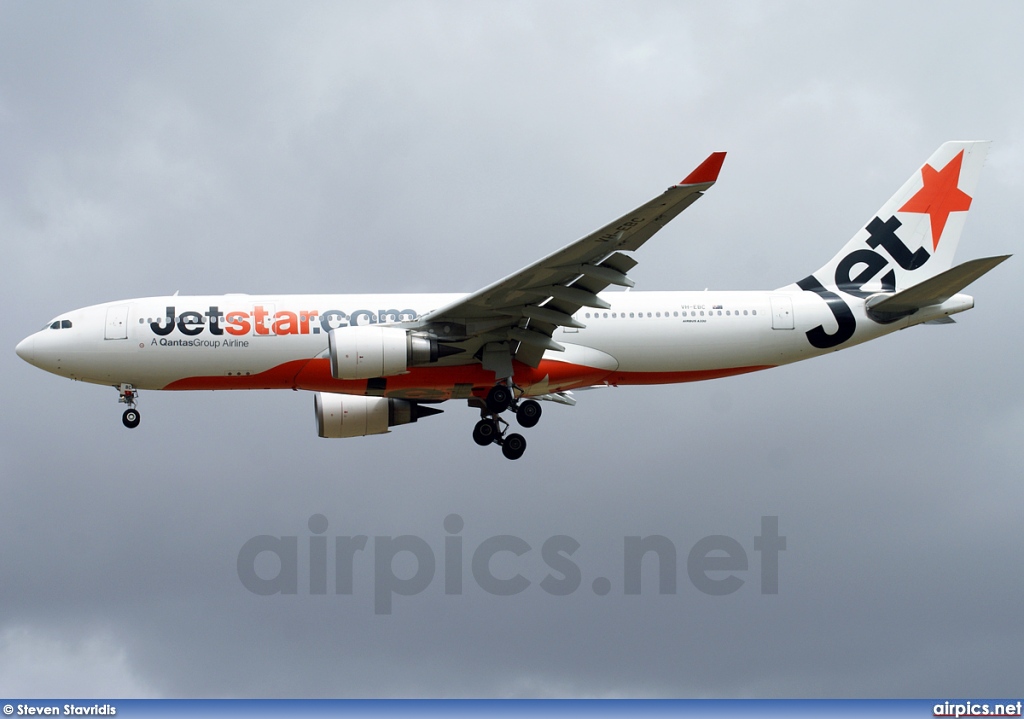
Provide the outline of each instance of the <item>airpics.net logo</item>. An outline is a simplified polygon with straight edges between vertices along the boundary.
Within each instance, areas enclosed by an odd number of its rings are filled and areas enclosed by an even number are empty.
[[[395,598],[420,595],[436,581],[443,584],[444,595],[462,595],[470,580],[485,593],[503,597],[520,594],[536,587],[551,596],[569,596],[584,588],[584,571],[576,560],[582,544],[569,535],[555,534],[538,543],[503,533],[469,544],[462,535],[466,523],[459,514],[449,514],[442,522],[444,534],[432,544],[420,536],[328,535],[329,520],[320,513],[308,518],[309,536],[256,535],[244,543],[237,556],[237,576],[248,591],[261,596],[310,594],[347,596],[372,590],[374,613],[387,616],[394,611]],[[774,595],[779,593],[779,559],[787,545],[785,536],[780,536],[778,516],[761,516],[760,531],[748,544],[754,559],[741,541],[726,535],[708,535],[680,551],[672,540],[661,534],[623,536],[619,590],[627,596],[654,592],[669,596],[677,593],[679,566],[685,561],[686,576],[693,588],[709,596],[725,596],[740,591],[749,583],[758,583],[760,594]],[[596,596],[607,596],[617,587],[614,579],[600,575],[589,582],[589,588]],[[751,571],[759,571],[759,581],[750,577]],[[644,584],[644,566],[648,567],[648,583]]]

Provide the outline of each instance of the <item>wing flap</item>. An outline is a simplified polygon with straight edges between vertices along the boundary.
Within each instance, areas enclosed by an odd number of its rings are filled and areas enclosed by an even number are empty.
[[[616,270],[624,274],[628,273],[632,269],[638,264],[638,261],[628,255],[618,252],[611,255],[602,261],[599,266],[606,267]]]

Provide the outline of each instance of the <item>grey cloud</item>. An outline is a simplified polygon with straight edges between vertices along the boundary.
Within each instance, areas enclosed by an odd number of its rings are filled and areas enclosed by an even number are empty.
[[[978,307],[950,327],[922,327],[812,362],[705,384],[581,392],[578,407],[547,410],[523,460],[507,463],[469,441],[474,412],[453,402],[444,414],[380,437],[328,442],[315,437],[311,397],[294,393],[143,393],[144,425],[124,432],[112,390],[46,376],[15,357],[13,345],[56,313],[95,302],[166,292],[469,291],[529,263],[677,181],[711,150],[730,151],[719,185],[644,249],[635,273],[640,289],[765,288],[785,285],[822,264],[942,140],[995,139],[959,251],[962,258],[1015,252],[1021,223],[1021,9],[982,1],[967,14],[957,4],[912,3],[890,6],[735,3],[710,7],[661,3],[282,5],[8,3],[0,11],[0,293],[8,320],[0,328],[4,412],[0,418],[0,693],[14,695],[303,696],[1002,696],[1018,687],[1021,430],[1024,426],[1016,363],[1022,348],[1014,317],[1022,271],[1016,257],[972,287]],[[256,534],[309,538],[309,516],[327,517],[326,535],[421,536],[438,554],[438,574],[422,594],[394,597],[392,615],[375,615],[371,556],[356,566],[352,596],[299,594],[261,597],[244,590],[235,569],[239,549]],[[516,535],[534,550],[499,567],[533,581],[521,595],[492,597],[473,583],[467,554],[463,595],[445,596],[440,557],[449,513],[464,517],[467,552],[492,535]],[[752,558],[740,590],[726,597],[705,596],[686,579],[686,551],[708,534],[733,536]],[[679,547],[678,592],[661,596],[648,566],[641,596],[623,594],[622,538],[664,534]],[[543,592],[540,546],[554,534],[579,541],[580,590],[561,598]],[[788,544],[780,559],[779,595],[760,595],[754,544],[762,516],[777,516]],[[599,576],[612,584],[606,597],[591,590]]]

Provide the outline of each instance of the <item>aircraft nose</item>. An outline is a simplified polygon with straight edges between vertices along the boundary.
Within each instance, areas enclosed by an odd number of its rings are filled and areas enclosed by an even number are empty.
[[[16,347],[16,352],[18,356],[30,364],[34,364],[34,334],[22,340]]]

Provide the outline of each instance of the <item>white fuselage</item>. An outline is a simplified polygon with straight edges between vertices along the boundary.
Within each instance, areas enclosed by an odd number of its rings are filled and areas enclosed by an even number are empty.
[[[477,358],[458,354],[380,381],[333,379],[327,354],[329,331],[340,327],[406,321],[460,298],[453,294],[392,294],[384,295],[240,295],[151,297],[101,304],[65,313],[18,345],[18,354],[40,368],[71,379],[107,385],[131,385],[138,389],[295,389],[435,400],[479,396],[495,384],[494,372],[485,371]],[[857,324],[851,338],[827,350],[812,345],[806,334],[814,328],[829,335],[838,327],[833,311],[817,293],[788,288],[776,291],[622,292],[601,293],[611,309],[582,309],[573,316],[586,328],[558,328],[553,337],[566,351],[547,351],[537,369],[515,362],[514,382],[529,396],[596,385],[676,383],[721,377],[782,365],[867,341],[895,330],[969,309],[974,300],[963,294],[890,324],[879,324],[865,316],[863,299],[842,295]]]

